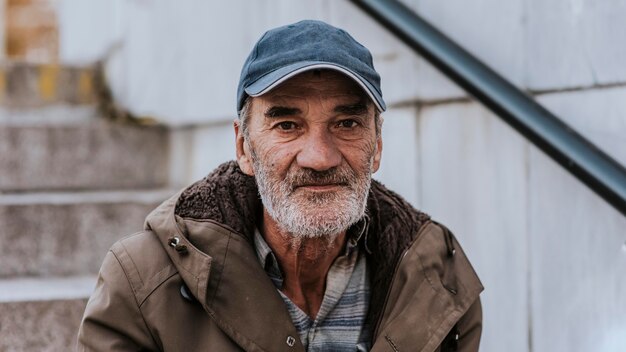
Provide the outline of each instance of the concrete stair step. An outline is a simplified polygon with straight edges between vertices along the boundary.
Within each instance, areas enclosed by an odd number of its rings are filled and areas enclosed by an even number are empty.
[[[96,78],[98,74],[96,66],[87,66],[83,67],[52,64],[39,64],[24,62],[3,62],[0,66],[0,103],[5,106],[18,107],[25,107],[42,106],[59,103],[79,105],[80,104],[92,104],[97,101],[98,89]]]
[[[77,331],[87,300],[95,285],[97,272],[108,249],[118,239],[142,229],[145,216],[175,191],[168,189],[169,130],[158,126],[137,126],[111,122],[100,117],[96,105],[103,92],[97,81],[98,68],[6,62],[0,64],[0,244],[0,351],[74,351]]]
[[[118,239],[142,229],[146,215],[164,200],[173,194],[174,190],[162,189],[143,191],[124,191],[53,193],[33,193],[0,195],[0,261],[0,278],[12,278],[26,276],[60,276],[96,274],[108,249]]]
[[[77,277],[37,279],[32,278],[0,280],[0,351],[6,352],[31,351],[74,351],[78,329],[88,297],[92,292],[96,282],[96,276],[81,276]]]
[[[91,122],[78,122],[45,124],[39,123],[16,123],[0,124],[0,192],[55,190],[143,189],[166,186],[168,180],[169,134],[167,128],[156,126],[130,126],[94,118]],[[85,120],[75,112],[75,120]],[[36,115],[35,111],[28,114]],[[32,115],[29,119],[36,120]]]
[[[57,104],[53,104],[43,107],[13,108],[12,107],[0,106],[0,126],[34,126],[57,125],[68,125],[82,123],[92,122],[100,119],[97,107],[93,105],[79,105]]]

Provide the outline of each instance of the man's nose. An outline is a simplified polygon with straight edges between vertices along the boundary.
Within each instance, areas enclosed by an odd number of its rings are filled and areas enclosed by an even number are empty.
[[[297,160],[299,167],[308,168],[318,171],[325,171],[341,164],[342,157],[333,138],[327,130],[321,131],[312,131],[305,136],[304,144],[297,156]]]

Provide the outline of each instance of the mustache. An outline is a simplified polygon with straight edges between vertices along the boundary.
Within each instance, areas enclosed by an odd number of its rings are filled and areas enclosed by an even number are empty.
[[[322,171],[310,169],[298,169],[291,172],[287,175],[286,180],[291,187],[292,192],[297,187],[305,186],[337,184],[339,185],[350,186],[357,181],[357,177],[352,171],[347,168],[342,168],[337,167]]]

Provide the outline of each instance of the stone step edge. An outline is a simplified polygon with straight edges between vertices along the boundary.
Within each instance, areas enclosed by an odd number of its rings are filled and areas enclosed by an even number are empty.
[[[92,293],[98,280],[96,275],[88,276],[61,277],[51,278],[22,278],[0,279],[0,304],[5,303],[43,301],[53,301],[87,299]]]
[[[176,193],[177,189],[164,188],[166,189],[130,190],[85,191],[48,192],[0,193],[0,206],[33,205],[47,204],[52,205],[89,204],[133,203],[146,204],[152,204],[161,202]]]
[[[0,104],[8,106],[26,107],[31,106],[42,106],[53,103],[86,104],[92,104],[97,101],[99,90],[99,78],[102,68],[98,65],[75,66],[58,64],[40,64],[17,61],[0,63]]]
[[[98,108],[94,105],[81,105],[55,104],[50,106],[31,108],[13,108],[0,106],[0,128],[14,127],[48,127],[52,128],[56,127],[81,126],[100,121]]]

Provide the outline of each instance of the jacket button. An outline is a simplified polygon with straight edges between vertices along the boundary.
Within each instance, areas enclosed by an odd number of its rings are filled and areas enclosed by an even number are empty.
[[[178,253],[185,254],[187,253],[187,246],[183,244],[180,243],[180,238],[176,236],[168,239],[168,245],[174,248]]]
[[[290,347],[293,347],[295,344],[295,338],[291,336],[288,336],[286,340],[286,344]]]

